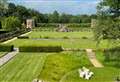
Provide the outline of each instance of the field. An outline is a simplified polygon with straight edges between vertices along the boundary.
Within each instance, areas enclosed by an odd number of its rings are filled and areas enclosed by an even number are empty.
[[[10,61],[6,64],[0,68],[0,82],[32,82],[32,80],[37,78],[45,81],[46,82],[99,82],[114,82],[117,76],[120,76],[120,69],[116,67],[111,65],[114,62],[111,62],[107,64],[105,64],[104,58],[105,58],[102,51],[96,52],[97,59],[103,64],[104,64],[104,67],[102,68],[96,68],[92,65],[87,56],[85,51],[63,51],[65,52],[53,53],[29,53],[31,52],[21,53],[21,52]],[[108,45],[108,41],[106,40],[102,41],[100,45],[98,46],[96,46],[96,42],[93,38],[93,34],[94,33],[85,31],[86,32],[66,32],[68,33],[60,32],[45,32],[33,31],[32,33],[28,35],[31,38],[27,39],[18,39],[7,44],[11,44],[15,46],[15,47],[24,46],[53,46],[58,45],[63,47],[64,48],[80,48],[85,49],[89,48],[96,49],[102,49],[110,47],[114,47],[114,45],[112,44]],[[94,76],[88,81],[81,78],[80,78],[77,70],[80,68],[82,68],[84,66],[88,68],[92,71],[94,72]]]

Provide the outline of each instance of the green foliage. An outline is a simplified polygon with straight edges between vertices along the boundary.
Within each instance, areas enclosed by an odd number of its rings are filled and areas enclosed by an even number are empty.
[[[115,47],[117,48],[113,48],[105,50],[104,54],[105,56],[105,61],[108,62],[113,62],[115,64],[111,64],[116,67],[120,67],[120,62],[119,64],[120,60],[120,47]]]
[[[6,18],[2,21],[2,28],[8,30],[19,30],[21,27],[21,22],[20,21],[17,17],[11,16]]]
[[[21,46],[20,48],[19,46],[19,51],[22,52],[59,52],[63,51],[61,46]]]
[[[21,39],[29,39],[29,37],[27,36],[19,36],[16,38]]]
[[[50,27],[48,28],[53,27],[58,27],[59,25],[60,24],[52,23],[37,23],[37,27]]]
[[[67,24],[67,27],[72,27],[70,28],[74,27],[73,28],[75,27],[82,28],[90,28],[91,27],[91,23],[82,23],[78,24],[74,23],[69,23],[71,24]]]
[[[52,15],[49,15],[49,23],[59,23],[59,13],[56,11],[54,11]]]
[[[14,47],[13,45],[0,45],[0,51],[4,52],[8,51],[7,52],[13,51]]]

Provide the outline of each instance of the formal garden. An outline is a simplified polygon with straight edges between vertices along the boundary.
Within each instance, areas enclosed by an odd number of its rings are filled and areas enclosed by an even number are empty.
[[[7,0],[1,0],[0,3],[0,60],[0,82],[120,82],[120,25],[120,13],[116,6],[120,7],[120,3],[112,1],[110,3],[109,0],[104,0],[98,4],[98,8],[99,14],[97,15],[86,16],[86,15],[78,17],[73,15],[65,14],[60,15],[57,11],[54,11],[53,14],[48,15],[39,13],[38,11],[26,8],[26,7],[7,2]],[[106,11],[102,11],[105,5],[109,6],[109,10],[113,9],[115,12],[112,13],[110,12],[106,14]],[[6,9],[6,3],[9,6]],[[59,21],[58,19],[59,16]]]

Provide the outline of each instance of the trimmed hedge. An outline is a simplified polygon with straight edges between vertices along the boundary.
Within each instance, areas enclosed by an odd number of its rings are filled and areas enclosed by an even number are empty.
[[[83,28],[90,28],[91,26],[91,24],[89,23],[79,23],[81,24],[72,23],[74,24],[70,23],[72,24],[67,24],[67,27],[72,28],[76,27],[77,29],[77,27],[80,28],[80,27]]]
[[[61,46],[21,46],[20,48],[19,46],[19,51],[22,52],[59,52],[63,51],[63,50]]]
[[[37,27],[58,27],[59,25],[60,24],[54,23],[37,23]]]
[[[21,39],[29,39],[29,37],[27,36],[19,36],[16,38]]]
[[[14,46],[12,45],[0,45],[0,51],[4,52],[8,51],[6,52],[10,52],[14,50]]]

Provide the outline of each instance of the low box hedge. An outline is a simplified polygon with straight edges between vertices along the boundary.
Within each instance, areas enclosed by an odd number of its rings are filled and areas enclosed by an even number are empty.
[[[22,52],[59,52],[63,51],[63,50],[61,46],[21,46],[20,48],[19,46],[19,51]]]
[[[3,52],[7,52],[5,51],[10,52],[14,50],[14,46],[12,45],[0,45],[0,51]]]
[[[16,38],[21,39],[29,39],[29,37],[27,36],[19,36]]]

